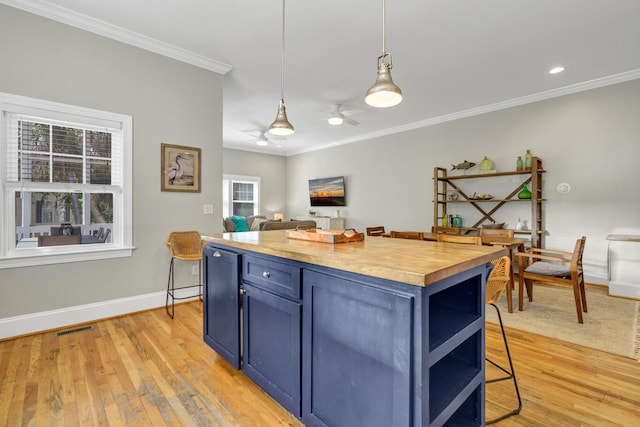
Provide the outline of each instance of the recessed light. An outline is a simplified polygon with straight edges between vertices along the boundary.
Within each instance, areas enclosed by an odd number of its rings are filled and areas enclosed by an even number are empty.
[[[550,69],[549,74],[557,74],[562,72],[566,69],[565,68],[561,66],[557,66]]]

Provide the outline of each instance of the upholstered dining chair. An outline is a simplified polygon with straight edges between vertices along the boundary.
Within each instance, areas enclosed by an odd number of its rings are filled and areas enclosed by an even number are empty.
[[[489,276],[486,287],[486,304],[493,306],[496,311],[509,365],[509,370],[487,357],[486,361],[507,375],[505,376],[486,380],[486,384],[508,380],[512,380],[513,382],[518,403],[517,408],[506,413],[494,419],[486,421],[487,425],[495,423],[513,415],[519,414],[522,408],[522,403],[506,335],[499,308],[497,306],[506,288],[510,283],[509,271],[511,268],[511,261],[508,256],[504,256],[492,261],[494,267]]]
[[[366,230],[366,235],[369,236],[381,236],[385,234],[386,233],[385,228],[384,226],[376,226],[372,227],[367,227]]]
[[[201,234],[197,231],[176,231],[170,233],[166,243],[171,255],[165,307],[167,313],[173,320],[175,309],[175,300],[199,297],[201,301],[203,297],[202,268],[202,249],[205,243],[201,238]],[[183,261],[198,261],[198,284],[175,287],[174,276],[174,271],[175,267],[174,263],[175,259]],[[188,296],[176,296],[176,291],[189,288],[198,288],[198,292]]]
[[[479,231],[478,235],[481,236],[500,236],[512,238],[514,237],[514,230],[512,229],[498,229],[480,228]]]
[[[406,231],[391,231],[390,233],[390,237],[393,238],[414,239],[412,240],[424,240],[424,233],[422,232]]]
[[[432,226],[432,233],[441,234],[445,234],[460,235],[461,233],[461,228],[457,227],[450,227],[436,226]]]
[[[478,246],[482,246],[482,239],[478,236],[456,235],[446,234],[437,234],[437,242],[453,243],[466,244],[470,244]]]
[[[571,286],[573,290],[578,322],[583,324],[583,312],[587,313],[587,306],[586,293],[583,272],[582,258],[586,240],[585,236],[577,240],[573,252],[536,248],[530,248],[523,252],[515,253],[518,259],[519,281],[519,310],[523,311],[523,288],[525,284],[529,300],[533,302],[533,285],[536,281],[541,282]]]

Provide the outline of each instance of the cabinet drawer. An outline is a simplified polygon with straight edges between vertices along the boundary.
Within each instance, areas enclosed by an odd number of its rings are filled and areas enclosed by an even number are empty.
[[[255,286],[279,295],[295,299],[301,299],[301,268],[269,259],[248,255],[243,257],[243,281],[247,282]]]

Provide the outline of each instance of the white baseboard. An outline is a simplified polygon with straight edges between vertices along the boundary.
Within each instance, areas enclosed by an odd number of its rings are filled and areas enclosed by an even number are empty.
[[[166,291],[153,293],[83,305],[13,317],[0,319],[0,339],[4,339],[64,327],[122,315],[134,312],[157,308],[165,306]],[[176,296],[180,296],[180,291],[176,291]]]

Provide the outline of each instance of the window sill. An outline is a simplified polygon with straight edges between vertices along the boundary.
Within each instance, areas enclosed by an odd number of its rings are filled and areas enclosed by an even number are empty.
[[[47,249],[40,248],[28,249],[19,249],[13,250],[5,257],[0,259],[0,269],[36,266],[64,263],[108,259],[115,258],[130,257],[135,247],[113,247],[88,250],[79,246],[72,246],[64,249],[52,248],[46,253]]]

